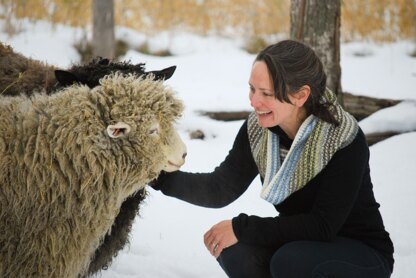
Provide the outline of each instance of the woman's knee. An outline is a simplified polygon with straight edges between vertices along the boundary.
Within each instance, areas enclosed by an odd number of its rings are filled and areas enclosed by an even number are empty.
[[[305,277],[301,276],[303,271],[301,265],[303,258],[301,258],[302,251],[297,242],[291,242],[293,243],[288,243],[279,248],[274,254],[271,259],[270,266],[270,271],[273,278],[288,277]]]
[[[340,277],[388,277],[390,273],[385,271],[385,266],[370,248],[362,243],[354,240],[338,238],[332,242],[304,241],[296,241],[288,243],[279,248],[271,258],[270,267],[271,274],[273,278],[290,277],[331,277],[335,276]]]
[[[270,277],[269,266],[270,259],[273,253],[273,251],[260,247],[238,243],[223,250],[217,260],[227,275],[232,278],[257,277],[261,278],[266,277]]]

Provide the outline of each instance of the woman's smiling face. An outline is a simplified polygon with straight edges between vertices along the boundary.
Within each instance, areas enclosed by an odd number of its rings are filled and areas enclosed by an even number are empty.
[[[249,97],[251,106],[254,108],[258,119],[259,125],[265,128],[272,127],[278,125],[283,128],[286,126],[291,126],[296,120],[298,109],[294,104],[279,101],[275,96],[274,87],[266,63],[262,61],[256,61],[253,65],[249,81],[250,91]],[[289,94],[289,99],[293,102],[292,98]]]

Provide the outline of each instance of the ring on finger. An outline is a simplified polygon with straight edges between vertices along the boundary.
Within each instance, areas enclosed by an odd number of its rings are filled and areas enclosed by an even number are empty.
[[[218,243],[214,245],[213,252],[216,252],[218,248]]]

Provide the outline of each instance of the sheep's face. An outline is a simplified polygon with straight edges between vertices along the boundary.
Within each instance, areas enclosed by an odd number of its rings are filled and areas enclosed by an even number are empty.
[[[185,163],[185,158],[187,154],[186,147],[179,135],[177,131],[172,127],[167,130],[164,142],[161,142],[161,149],[163,154],[164,160],[162,171],[171,172],[179,170],[181,166]],[[119,138],[128,137],[131,130],[131,126],[123,122],[118,122],[117,124],[107,126],[107,132],[108,136],[112,138]],[[159,122],[155,121],[150,127],[147,131],[147,135],[151,141],[161,141],[161,128]]]
[[[186,147],[179,135],[175,129],[170,129],[170,133],[167,138],[167,143],[163,144],[162,148],[166,158],[165,162],[163,166],[163,170],[167,172],[172,172],[180,169],[180,168],[185,162],[185,158],[187,154]]]
[[[148,162],[141,162],[147,164],[152,164],[152,171],[159,171],[163,170],[169,172],[178,170],[185,163],[186,148],[174,126],[176,120],[181,116],[183,109],[183,105],[181,101],[176,98],[174,93],[160,81],[156,81],[149,77],[143,79],[132,76],[111,75],[101,80],[103,95],[113,103],[109,108],[110,122],[106,127],[106,135],[117,144],[121,150],[131,156],[147,158]]]

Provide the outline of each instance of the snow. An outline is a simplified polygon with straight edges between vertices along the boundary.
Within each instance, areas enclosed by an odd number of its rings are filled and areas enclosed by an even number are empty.
[[[416,130],[416,102],[413,100],[405,100],[394,106],[383,109],[376,112],[361,121],[360,122],[360,126],[365,133],[374,133],[386,131],[398,132],[399,133],[407,132]]]
[[[381,45],[365,42],[343,44],[341,48],[342,83],[344,91],[362,95],[363,94],[373,97],[399,99],[416,99],[416,90],[413,88],[416,83],[416,59],[408,56],[416,47],[414,42],[412,43],[404,41],[390,44]],[[363,53],[367,53],[366,56],[358,56],[353,53]]]
[[[415,47],[413,42],[401,41],[388,44],[376,44],[368,42],[342,43],[341,50],[342,82],[344,90],[356,94],[385,98],[406,99],[402,103],[375,113],[359,123],[365,132],[395,131],[408,133],[396,136],[376,144],[370,148],[371,155],[370,164],[376,198],[381,205],[381,210],[386,228],[390,233],[395,245],[395,270],[392,277],[411,278],[416,271],[416,241],[414,235],[416,231],[416,204],[413,199],[416,194],[415,182],[416,176],[416,60],[408,55]],[[126,40],[133,50],[147,40],[150,48],[154,50],[168,49],[175,55],[168,57],[153,57],[130,50],[123,59],[136,63],[145,62],[148,70],[160,69],[177,64],[177,71],[167,83],[175,90],[186,105],[184,116],[178,124],[178,129],[188,148],[187,162],[181,170],[196,172],[212,171],[225,157],[243,121],[218,122],[199,115],[200,110],[249,110],[248,93],[248,77],[254,56],[242,50],[239,41],[213,36],[203,37],[181,32],[163,33],[150,37],[126,28],[117,28],[116,37]],[[137,277],[149,278],[226,277],[217,263],[210,255],[203,244],[203,234],[213,225],[222,220],[231,218],[242,212],[262,216],[272,216],[276,214],[273,207],[259,197],[261,184],[258,177],[243,196],[225,208],[217,209],[202,208],[168,197],[150,188],[149,195],[141,209],[141,216],[136,219],[131,236],[130,245],[121,252],[108,270],[101,273],[98,277],[114,277],[118,278]],[[10,37],[2,31],[4,22],[0,20],[0,41],[5,42],[23,54],[62,67],[67,67],[79,61],[79,56],[72,45],[90,31],[58,25],[53,26],[43,21],[31,22],[23,20],[18,22],[21,32]],[[207,135],[205,140],[190,140],[188,133],[199,128]]]

